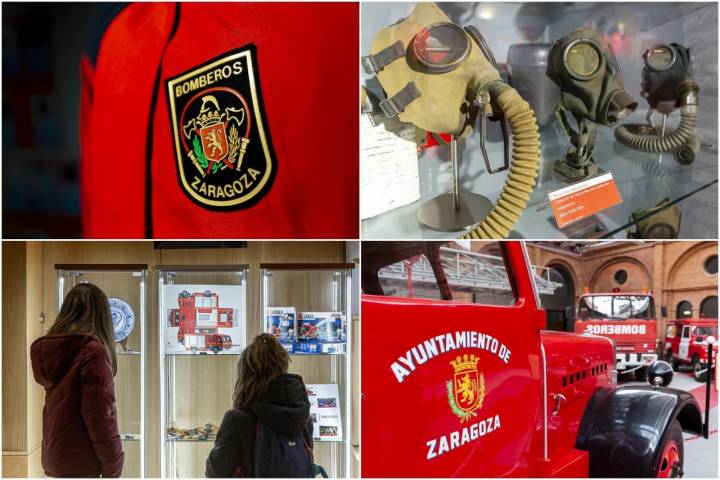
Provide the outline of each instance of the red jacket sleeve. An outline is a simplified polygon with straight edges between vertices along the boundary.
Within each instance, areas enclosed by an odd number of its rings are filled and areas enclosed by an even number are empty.
[[[101,464],[103,477],[119,477],[122,473],[124,454],[118,429],[112,369],[105,347],[100,342],[93,342],[87,346],[88,352],[83,361],[81,368],[81,410],[84,422],[98,459]]]

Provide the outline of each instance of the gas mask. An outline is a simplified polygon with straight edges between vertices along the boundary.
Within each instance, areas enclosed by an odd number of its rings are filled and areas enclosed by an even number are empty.
[[[627,229],[627,238],[636,239],[677,239],[679,234],[681,219],[681,213],[679,207],[671,203],[670,199],[666,198],[659,203],[654,207],[646,209],[639,209],[632,212],[629,220],[635,224],[635,231]]]
[[[555,162],[555,170],[567,178],[574,180],[597,174],[598,168],[592,157],[597,130],[595,124],[609,126],[626,117],[636,109],[638,104],[624,89],[624,85],[614,53],[595,30],[583,28],[563,37],[554,43],[548,55],[548,64],[546,75],[561,89],[561,101],[557,111],[558,120],[571,141],[571,148],[566,154],[564,159]],[[564,112],[569,112],[577,122],[578,130],[573,130]]]
[[[516,91],[501,80],[493,56],[479,31],[472,27],[463,28],[455,24],[433,3],[419,3],[408,17],[378,32],[372,43],[369,55],[361,59],[365,73],[376,75],[387,97],[379,103],[384,114],[433,133],[450,133],[453,174],[453,191],[430,200],[421,206],[417,216],[422,224],[440,230],[459,230],[480,223],[464,235],[473,238],[503,238],[507,236],[527,204],[537,176],[540,148],[538,129],[532,110]],[[470,134],[476,126],[480,132],[480,147],[489,173],[510,169],[502,194],[494,205],[480,195],[460,191],[457,171],[458,139]],[[484,142],[486,118],[502,121],[506,142],[504,166],[498,169],[491,168]],[[513,151],[511,160],[505,122],[509,124],[513,140]]]
[[[641,94],[647,101],[650,107],[646,119],[646,125],[630,124],[621,126],[616,129],[615,134],[618,141],[631,148],[652,153],[672,152],[679,163],[686,164],[692,163],[699,149],[699,143],[695,135],[695,128],[697,121],[698,98],[699,88],[692,76],[690,50],[679,44],[657,44],[646,51],[643,56],[645,65],[642,73]],[[681,118],[678,127],[674,129],[666,126],[667,116],[678,107],[681,111]],[[663,115],[663,122],[661,126],[655,126],[651,118],[656,111]]]

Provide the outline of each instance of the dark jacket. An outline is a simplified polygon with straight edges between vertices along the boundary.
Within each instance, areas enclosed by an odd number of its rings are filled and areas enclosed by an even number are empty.
[[[283,374],[272,383],[265,395],[248,410],[229,410],[224,416],[214,446],[206,462],[206,477],[254,477],[254,452],[256,431],[259,420],[275,432],[287,435],[295,435],[301,431],[308,446],[312,449],[313,423],[309,416],[310,405],[305,385],[301,376],[293,374]]]
[[[92,476],[119,477],[122,472],[124,455],[118,430],[112,369],[106,348],[95,336],[80,334],[61,334],[41,337],[32,344],[30,353],[35,380],[44,387],[46,394],[43,415],[42,465],[46,475],[54,477],[87,477]]]

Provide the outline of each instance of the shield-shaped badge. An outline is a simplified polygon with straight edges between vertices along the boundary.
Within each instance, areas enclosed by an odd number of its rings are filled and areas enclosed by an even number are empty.
[[[453,380],[448,382],[449,401],[452,412],[456,415],[464,422],[476,415],[475,411],[481,408],[485,396],[484,376],[478,369],[477,365],[479,358],[474,355],[465,354],[458,357],[449,363],[454,367],[454,373]]]
[[[257,65],[257,51],[254,45],[247,45],[198,66],[167,81],[167,92],[180,187],[191,200],[205,208],[216,210],[231,210],[250,207],[262,199],[269,192],[276,174],[277,166],[269,130],[266,123]]]
[[[212,162],[218,162],[227,156],[228,150],[228,145],[224,123],[216,123],[200,129],[200,135],[202,142],[203,153],[207,159]]]

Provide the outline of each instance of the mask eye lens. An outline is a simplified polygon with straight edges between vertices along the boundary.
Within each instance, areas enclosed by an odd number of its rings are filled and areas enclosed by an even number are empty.
[[[670,67],[674,62],[674,55],[672,50],[666,46],[656,46],[649,51],[647,58],[647,63],[650,68],[657,70],[664,70]]]
[[[585,42],[579,42],[570,46],[566,52],[565,61],[566,66],[569,72],[574,75],[580,77],[588,77],[596,73],[600,65],[600,54],[594,46]]]
[[[457,67],[469,54],[470,46],[468,37],[464,30],[454,24],[444,23],[430,26],[417,34],[413,41],[413,52],[418,62],[431,71],[436,72],[447,72]]]

